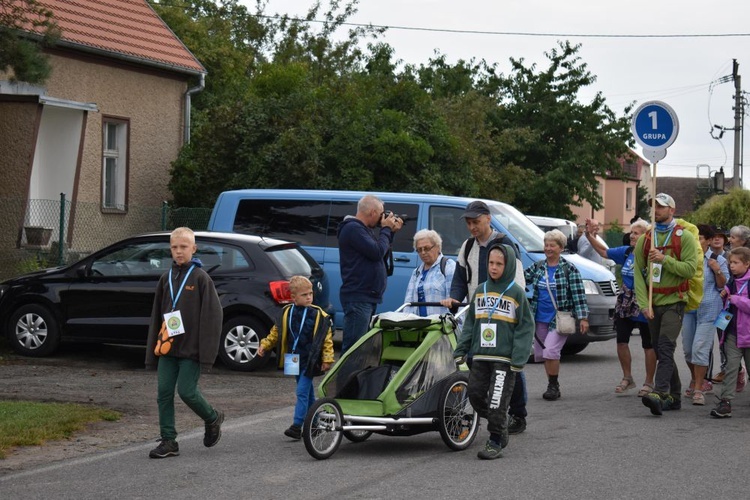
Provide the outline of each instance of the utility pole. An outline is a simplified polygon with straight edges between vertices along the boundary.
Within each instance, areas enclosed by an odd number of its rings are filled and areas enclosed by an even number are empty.
[[[738,72],[738,63],[736,59],[733,59],[733,78],[735,89],[735,102],[734,109],[735,113],[734,134],[734,149],[733,188],[742,188],[741,183],[740,166],[742,162],[740,157],[741,153],[742,122],[743,108],[741,86],[741,78]]]

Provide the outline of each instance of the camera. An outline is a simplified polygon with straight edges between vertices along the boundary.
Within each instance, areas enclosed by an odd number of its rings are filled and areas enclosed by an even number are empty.
[[[393,215],[403,223],[407,222],[408,216],[407,214],[394,214],[392,211],[388,210],[384,210],[381,215],[380,219],[377,226],[381,226],[381,222],[383,218],[387,218]]]

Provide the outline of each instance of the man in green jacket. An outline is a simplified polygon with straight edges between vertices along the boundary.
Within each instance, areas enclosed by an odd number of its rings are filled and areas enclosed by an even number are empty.
[[[654,347],[657,353],[657,365],[654,391],[642,397],[642,403],[649,408],[653,415],[660,415],[667,410],[679,410],[681,406],[681,384],[674,358],[677,338],[681,329],[683,316],[688,298],[689,282],[700,263],[701,254],[696,237],[690,231],[678,224],[674,218],[675,202],[668,194],[660,193],[653,199],[655,224],[654,232],[648,232],[640,237],[634,250],[636,267],[635,278],[636,298],[648,321]],[[653,290],[652,297],[649,301],[649,284],[647,276],[651,279]]]

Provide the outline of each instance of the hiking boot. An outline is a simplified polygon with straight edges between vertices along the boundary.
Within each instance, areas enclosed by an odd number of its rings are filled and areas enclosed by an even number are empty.
[[[662,398],[660,394],[656,392],[652,392],[642,397],[642,401],[643,405],[649,408],[652,414],[658,416],[662,415]]]
[[[478,452],[477,457],[484,460],[490,460],[500,458],[502,457],[502,449],[500,444],[496,443],[489,439],[486,443],[484,448]]]
[[[174,440],[160,439],[159,445],[154,449],[149,452],[149,458],[165,458],[179,455],[179,448],[178,443]]]
[[[293,425],[284,431],[284,435],[292,439],[296,440],[300,440],[302,437],[302,430],[301,426],[297,425]]]
[[[221,437],[221,425],[224,420],[224,413],[217,410],[217,416],[213,422],[205,424],[205,430],[203,444],[207,447],[212,447],[216,445],[219,441]]]
[[[736,392],[739,393],[744,391],[747,381],[747,373],[744,367],[741,367],[738,376],[736,386]]]
[[[560,388],[558,383],[554,383],[550,382],[547,389],[543,395],[543,399],[550,401],[558,400],[561,396]]]
[[[676,398],[671,395],[665,395],[662,400],[662,411],[675,411],[681,409],[681,400]]]
[[[526,421],[524,417],[511,416],[509,416],[509,421],[507,431],[508,429],[508,434],[512,435],[519,434],[525,431],[526,427]]]
[[[731,418],[732,414],[731,409],[731,402],[727,399],[721,399],[715,408],[711,410],[710,415],[716,418]]]

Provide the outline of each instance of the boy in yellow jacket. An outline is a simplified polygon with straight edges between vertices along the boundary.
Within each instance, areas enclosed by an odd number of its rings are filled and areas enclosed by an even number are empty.
[[[282,345],[280,356],[280,363],[283,359],[285,374],[295,376],[297,381],[296,400],[293,423],[283,434],[295,440],[301,439],[302,424],[309,407],[315,402],[313,382],[313,378],[329,370],[334,361],[334,352],[330,317],[319,307],[312,304],[313,298],[312,282],[302,276],[295,276],[290,279],[289,286],[293,303],[283,309],[281,319],[272,329],[268,336],[262,340],[257,354],[262,357],[277,345],[280,329]]]

